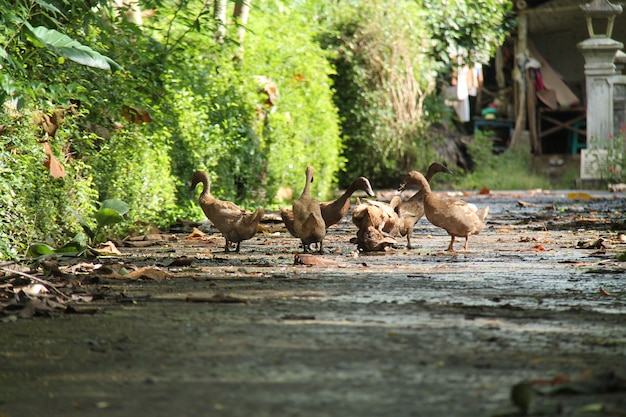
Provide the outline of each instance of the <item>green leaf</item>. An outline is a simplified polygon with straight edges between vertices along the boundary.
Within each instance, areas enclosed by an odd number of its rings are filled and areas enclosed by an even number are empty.
[[[68,255],[73,254],[77,255],[83,252],[86,248],[87,247],[81,245],[77,242],[76,241],[72,241],[59,248],[56,249],[55,252],[56,253]]]
[[[47,10],[56,14],[61,14],[59,15],[64,16],[63,14],[58,8],[51,4],[42,0],[35,0],[35,4],[36,3],[42,7],[43,9]]]
[[[123,221],[122,215],[117,211],[113,209],[109,208],[102,208],[95,213],[95,217],[98,224],[98,228],[101,228],[105,226],[115,224]]]
[[[44,255],[48,255],[53,254],[55,253],[55,249],[48,245],[41,243],[37,243],[29,246],[27,253],[28,256],[33,257],[38,257]]]
[[[121,66],[111,59],[67,36],[53,29],[49,29],[41,26],[32,29],[32,33],[35,37],[37,41],[41,43],[47,48],[59,55],[78,63],[86,66],[108,70],[115,69],[121,69]]]
[[[118,199],[107,199],[102,202],[101,209],[104,208],[109,208],[114,210],[118,212],[119,214],[124,215],[130,210],[130,206],[126,203],[125,202]]]
[[[79,222],[82,227],[84,231],[90,238],[94,237],[95,233],[91,228],[90,226],[84,219],[76,210],[71,207],[67,208],[72,212]]]

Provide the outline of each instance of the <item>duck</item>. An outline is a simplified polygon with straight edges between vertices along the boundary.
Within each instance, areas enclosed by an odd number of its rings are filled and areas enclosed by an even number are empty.
[[[372,197],[375,195],[370,183],[366,177],[361,176],[354,180],[340,197],[335,200],[326,202],[320,202],[320,208],[326,229],[340,222],[350,209],[350,198],[357,190],[363,190],[368,196]],[[292,236],[297,237],[293,225],[293,213],[291,210],[279,207],[281,217],[288,231]]]
[[[206,172],[198,170],[193,174],[190,190],[194,190],[200,182],[202,185],[202,190],[199,197],[199,203],[208,220],[212,222],[225,238],[225,252],[231,252],[234,245],[234,252],[239,252],[241,242],[250,239],[257,233],[259,224],[265,213],[263,208],[258,208],[252,213],[245,211],[232,202],[220,200],[212,196],[210,192],[210,188],[211,182]]]
[[[350,241],[356,243],[358,249],[366,252],[379,251],[386,251],[388,247],[392,247],[397,243],[395,239],[386,235],[372,225],[366,224],[364,228],[359,229],[357,233],[356,239]]]
[[[311,250],[311,245],[318,244],[318,251],[321,255],[323,252],[322,242],[326,234],[326,226],[321,211],[320,203],[311,197],[310,186],[313,181],[314,173],[314,168],[311,166],[307,166],[305,172],[306,180],[304,188],[300,197],[292,202],[293,222],[293,230],[295,234],[302,242],[303,251],[308,254]]]
[[[363,203],[361,203],[354,208],[352,214],[352,220],[359,230],[365,229],[368,226],[372,226],[380,231],[392,236],[397,236],[399,233],[399,225],[398,208],[402,201],[400,197],[396,195],[387,203],[375,200],[367,200]]]
[[[335,200],[320,203],[321,212],[327,229],[328,228],[340,222],[350,209],[350,198],[355,191],[362,190],[370,197],[374,197],[374,192],[369,181],[366,177],[361,176],[354,180],[340,197]]]
[[[464,251],[468,250],[469,237],[474,234],[478,234],[484,229],[487,216],[490,208],[486,206],[479,210],[476,206],[457,198],[438,198],[431,190],[429,183],[422,173],[416,171],[412,171],[405,175],[404,179],[400,186],[399,191],[403,191],[408,185],[416,185],[424,191],[424,213],[429,222],[438,227],[445,229],[451,238],[447,251],[452,252],[454,243],[456,237],[465,237]]]
[[[405,236],[406,234],[407,242],[407,248],[412,249],[411,240],[414,226],[424,215],[424,197],[425,193],[423,189],[421,189],[411,196],[408,200],[404,201],[399,205],[398,214],[400,218],[400,235]],[[434,175],[440,172],[451,174],[453,172],[440,163],[434,162],[428,168],[425,178],[429,183]]]
[[[373,200],[369,200],[363,203],[359,203],[352,211],[352,222],[358,227],[357,236],[353,242],[357,244],[359,249],[366,251],[374,251],[385,250],[388,246],[392,246],[397,242],[390,236],[397,236],[399,232],[399,220],[397,209],[402,201],[399,196],[394,196],[389,203]]]

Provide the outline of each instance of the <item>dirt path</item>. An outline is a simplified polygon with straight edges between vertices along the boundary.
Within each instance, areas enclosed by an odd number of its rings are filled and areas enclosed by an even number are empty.
[[[518,413],[509,400],[511,386],[523,380],[533,381],[534,390],[544,392],[561,387],[570,392],[559,395],[538,395],[534,412],[572,416],[626,415],[626,331],[626,264],[615,259],[626,247],[617,232],[625,230],[626,203],[622,196],[603,194],[592,200],[573,200],[561,192],[547,193],[504,193],[466,198],[478,205],[490,205],[489,229],[471,239],[469,252],[444,253],[450,238],[423,219],[413,233],[420,248],[406,251],[404,239],[398,237],[398,249],[383,253],[359,254],[349,240],[356,233],[348,218],[329,232],[322,266],[293,265],[298,245],[277,223],[265,222],[268,232],[242,244],[241,254],[224,254],[219,234],[203,240],[189,240],[187,230],[174,234],[177,239],[146,248],[122,248],[123,256],[98,260],[107,265],[156,266],[170,275],[167,279],[113,279],[112,275],[75,266],[73,291],[96,296],[91,303],[69,302],[75,314],[52,313],[50,318],[19,319],[8,315],[0,326],[0,416],[395,416],[512,416]],[[551,385],[539,383],[563,377],[583,379],[573,385]],[[603,406],[605,411],[588,414],[584,410]],[[185,266],[169,266],[174,259]]]

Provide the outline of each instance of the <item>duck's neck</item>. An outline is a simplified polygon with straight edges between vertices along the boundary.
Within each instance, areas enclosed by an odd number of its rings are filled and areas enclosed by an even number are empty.
[[[312,181],[313,177],[313,173],[312,170],[308,169],[306,171],[306,179],[305,186],[301,195],[301,197],[306,197],[310,196],[310,185]]]
[[[414,182],[422,189],[425,194],[427,194],[431,193],[431,189],[429,183],[429,181],[423,175],[419,174],[413,178]]]
[[[349,200],[353,193],[360,188],[359,185],[358,181],[353,181],[347,188],[343,194],[336,200],[339,201],[344,202],[348,200]]]
[[[203,196],[210,195],[210,181],[206,173],[202,172],[197,172],[195,173],[193,181],[194,185],[198,183],[202,183],[202,187],[201,196]]]

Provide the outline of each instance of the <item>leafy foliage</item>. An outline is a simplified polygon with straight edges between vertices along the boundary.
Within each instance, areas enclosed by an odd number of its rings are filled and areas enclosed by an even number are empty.
[[[57,246],[68,236],[72,236],[82,229],[67,207],[89,214],[94,211],[93,204],[97,195],[94,189],[88,166],[82,161],[69,158],[64,151],[70,146],[62,134],[50,141],[55,155],[65,155],[59,158],[67,173],[63,179],[54,179],[44,165],[46,156],[38,136],[39,132],[34,126],[30,117],[23,116],[18,118],[8,117],[0,112],[0,125],[5,126],[4,130],[0,135],[0,203],[0,257],[15,257],[24,254],[31,241],[40,241]]]
[[[601,178],[609,184],[618,184],[626,181],[626,124],[620,128],[620,133],[616,135],[611,134],[603,140],[595,137],[590,138],[590,142],[593,150],[590,154],[592,165]]]
[[[55,247],[82,229],[72,210],[89,218],[106,199],[120,199],[130,204],[123,227],[131,227],[139,221],[166,227],[175,217],[203,217],[187,184],[195,169],[204,169],[211,175],[214,195],[248,206],[275,205],[275,193],[280,186],[302,187],[304,166],[311,164],[317,169],[313,192],[319,198],[326,198],[339,180],[344,185],[360,174],[370,175],[378,187],[397,183],[397,175],[409,167],[428,165],[435,157],[432,140],[424,134],[425,101],[434,90],[432,70],[438,66],[428,58],[431,48],[427,23],[435,14],[425,13],[416,2],[319,0],[315,2],[256,0],[247,27],[246,45],[238,45],[237,25],[227,21],[226,29],[212,17],[213,2],[205,0],[142,1],[140,5],[157,10],[140,26],[129,20],[130,11],[119,8],[111,1],[0,0],[0,103],[0,211],[0,257],[20,257],[32,241]],[[44,164],[47,157],[41,142],[45,140],[65,171],[63,178],[53,178]],[[106,226],[114,232],[123,232],[122,224]],[[471,37],[483,33],[472,28]],[[227,2],[231,13],[235,0]]]
[[[346,173],[342,178],[342,183],[347,184],[355,176],[365,173],[380,186],[396,185],[400,175],[417,165],[426,166],[432,161],[434,154],[432,145],[423,134],[423,101],[434,89],[431,64],[425,59],[426,45],[421,40],[428,36],[423,27],[415,23],[423,20],[425,13],[412,2],[400,2],[390,8],[385,2],[373,2],[358,6],[358,13],[347,16],[346,20],[339,22],[332,36],[324,36],[322,43],[334,52],[334,62],[337,68],[335,102],[343,119],[342,128],[346,143],[344,154],[347,160]]]
[[[492,190],[518,190],[544,188],[551,187],[546,177],[530,174],[530,155],[518,148],[513,148],[495,156],[492,151],[493,142],[489,131],[480,131],[475,134],[473,141],[468,145],[468,150],[473,163],[473,170],[462,177],[457,184],[458,188],[478,190],[485,188]],[[511,172],[525,173],[523,175],[511,175]]]
[[[505,37],[513,28],[515,23],[511,14],[513,6],[513,2],[509,0],[478,0],[474,1],[454,0],[445,1],[435,0],[419,0],[420,7],[428,11],[424,20],[431,34],[432,46],[432,54],[436,61],[449,69],[458,64],[485,63],[493,56],[497,47],[503,44]]]
[[[256,125],[260,136],[261,146],[267,159],[264,175],[269,197],[273,196],[280,185],[289,185],[295,190],[301,190],[304,183],[304,171],[307,164],[315,167],[315,180],[312,185],[312,193],[318,198],[326,198],[335,185],[337,172],[344,167],[345,158],[341,155],[342,145],[339,130],[339,117],[333,101],[330,77],[334,71],[326,58],[326,54],[315,41],[317,27],[312,25],[308,15],[295,8],[288,11],[276,6],[270,1],[258,0],[255,15],[249,24],[250,32],[246,48],[242,71],[250,88],[258,92],[255,103],[258,110]],[[275,103],[268,104],[267,85],[276,87]]]

